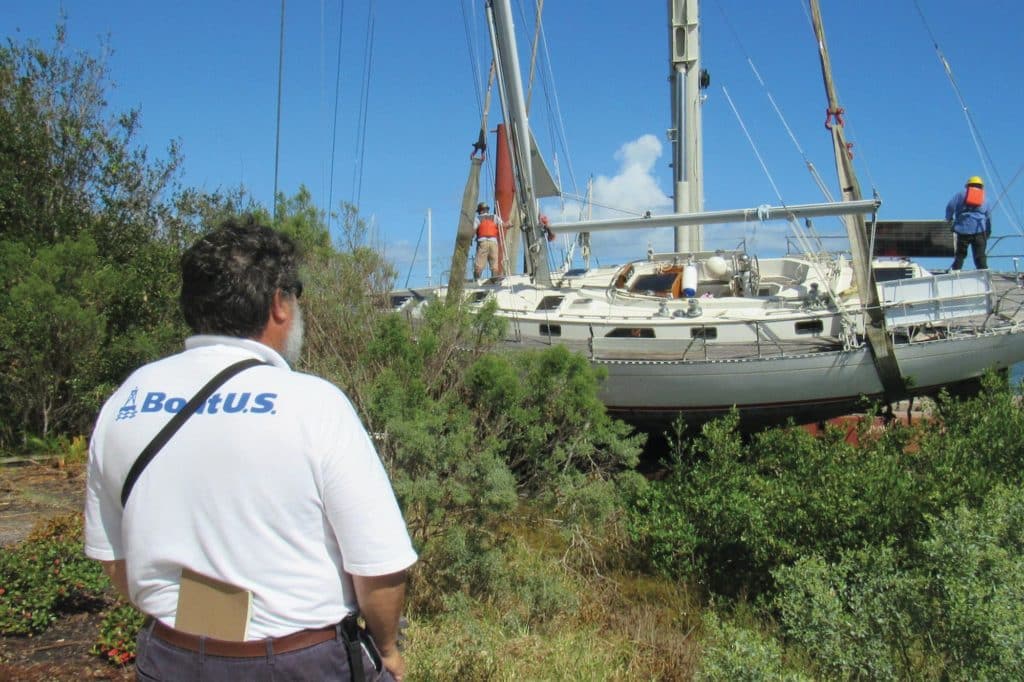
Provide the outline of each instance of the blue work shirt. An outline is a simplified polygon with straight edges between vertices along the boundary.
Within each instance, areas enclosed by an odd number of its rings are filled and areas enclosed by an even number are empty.
[[[978,207],[968,207],[964,204],[966,192],[962,190],[955,195],[948,203],[946,209],[946,220],[953,223],[953,232],[960,234],[969,235],[991,232],[991,206],[987,199]]]

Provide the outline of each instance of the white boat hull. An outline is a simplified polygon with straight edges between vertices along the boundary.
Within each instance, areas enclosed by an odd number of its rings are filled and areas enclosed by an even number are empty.
[[[600,396],[612,413],[632,421],[648,423],[668,423],[678,415],[691,422],[699,422],[737,410],[745,424],[775,423],[791,417],[798,422],[822,419],[859,410],[884,400],[883,389],[868,348],[845,351],[832,351],[794,356],[699,362],[594,361],[608,372]],[[975,383],[989,369],[1007,369],[1024,357],[1024,333],[1004,333],[984,336],[903,344],[896,347],[897,360],[907,380],[907,391],[896,399],[933,394],[944,388],[954,390],[965,383]]]

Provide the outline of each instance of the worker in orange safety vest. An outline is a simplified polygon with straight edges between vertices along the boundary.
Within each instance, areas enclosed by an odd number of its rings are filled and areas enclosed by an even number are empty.
[[[503,274],[500,259],[499,241],[501,234],[502,222],[500,216],[490,212],[490,207],[486,202],[480,202],[477,207],[475,223],[475,231],[477,247],[473,271],[476,281],[481,278],[485,265],[489,267],[492,278]]]

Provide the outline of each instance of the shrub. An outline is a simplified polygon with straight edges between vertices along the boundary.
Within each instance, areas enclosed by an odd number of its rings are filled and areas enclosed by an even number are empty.
[[[923,591],[921,601],[929,606],[927,634],[946,657],[948,675],[954,679],[1018,679],[1024,669],[1024,488],[999,486],[989,493],[980,509],[975,510],[964,506],[946,513],[934,522],[931,535],[921,546],[921,574],[927,577],[927,590]]]
[[[817,556],[801,559],[793,565],[776,569],[778,593],[774,600],[788,639],[804,646],[827,679],[853,679],[890,680],[911,678],[922,657],[919,600],[922,586],[915,574],[899,568],[896,553],[891,548],[883,547],[844,552],[837,563],[829,563]]]
[[[100,627],[99,637],[91,652],[113,664],[123,666],[133,661],[136,657],[136,638],[144,623],[145,616],[130,604],[118,603],[104,614]]]
[[[103,593],[109,583],[98,562],[86,558],[83,552],[81,514],[70,514],[47,522],[35,530],[26,541],[0,554],[0,635],[27,635],[43,631],[53,623],[59,614],[98,607],[102,602]]]
[[[780,428],[762,432],[745,441],[737,429],[736,415],[708,424],[670,464],[669,474],[662,480],[655,481],[632,503],[632,529],[637,540],[647,547],[652,567],[666,575],[681,577],[696,572],[715,592],[757,595],[771,590],[771,570],[813,553],[834,561],[844,550],[869,545],[911,541],[924,529],[924,513],[929,510],[929,491],[903,452],[915,433],[909,429],[895,427],[876,434],[863,427],[857,447],[846,442],[844,433],[834,428],[817,438],[798,428]]]
[[[799,673],[785,670],[782,648],[772,636],[723,620],[712,611],[707,611],[703,620],[703,648],[695,680],[730,682],[773,680],[797,681],[810,679]]]

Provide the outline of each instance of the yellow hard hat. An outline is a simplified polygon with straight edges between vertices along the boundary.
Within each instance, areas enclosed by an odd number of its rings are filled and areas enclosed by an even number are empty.
[[[982,178],[978,176],[972,176],[967,180],[966,185],[970,186],[971,185],[975,185],[983,187],[984,185]]]

